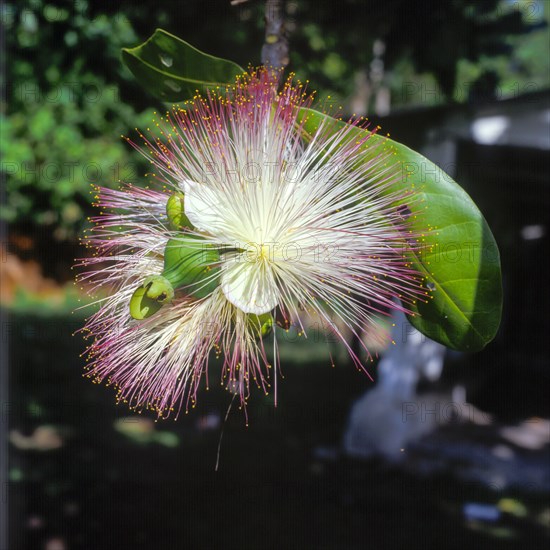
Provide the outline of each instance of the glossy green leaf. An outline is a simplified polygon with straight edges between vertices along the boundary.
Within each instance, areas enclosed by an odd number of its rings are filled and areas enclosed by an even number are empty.
[[[203,92],[207,89],[225,85],[234,82],[236,76],[244,72],[236,63],[210,55],[200,51],[181,39],[161,29],[157,29],[149,39],[138,47],[122,49],[122,59],[137,79],[151,94],[164,101],[178,101],[190,98],[198,91]]]
[[[373,134],[369,140],[370,145],[364,153],[364,162],[383,151],[393,154],[392,159],[398,164],[401,176],[396,179],[391,191],[414,188],[415,204],[421,205],[421,210],[413,208],[415,215],[409,219],[414,232],[423,235],[420,249],[416,253],[409,252],[413,265],[425,278],[427,301],[418,300],[412,308],[414,314],[409,316],[410,323],[424,334],[448,347],[463,351],[478,351],[494,338],[500,324],[502,305],[501,271],[498,247],[485,219],[471,198],[453,179],[425,157],[405,146],[381,135]],[[332,132],[341,128],[345,123],[310,109],[302,109],[300,115],[307,135],[311,135],[323,124]],[[356,127],[352,132],[352,139],[362,135],[367,131]],[[395,204],[403,207],[407,200]]]

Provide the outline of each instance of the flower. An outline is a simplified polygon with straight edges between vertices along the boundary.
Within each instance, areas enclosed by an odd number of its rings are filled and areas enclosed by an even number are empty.
[[[306,141],[299,110],[310,105],[313,98],[289,78],[277,93],[279,75],[263,68],[240,76],[234,86],[210,92],[174,109],[157,123],[160,137],[144,137],[143,153],[150,161],[161,184],[157,190],[128,185],[119,190],[97,189],[98,204],[103,210],[86,242],[97,252],[82,262],[92,269],[82,274],[81,279],[108,294],[100,300],[100,309],[89,318],[85,330],[90,333],[88,376],[115,385],[120,399],[137,409],[150,408],[163,417],[194,405],[203,375],[207,380],[210,352],[222,359],[222,382],[246,404],[252,381],[268,393],[271,379],[277,380],[278,361],[277,332],[293,323],[307,336],[303,313],[316,315],[342,339],[356,365],[364,366],[345,339],[343,327],[355,335],[371,325],[377,314],[395,308],[402,309],[419,294],[418,278],[401,252],[410,233],[399,202],[407,193],[392,191],[397,169],[380,149],[365,162],[360,154],[371,145],[369,131],[360,139],[352,138],[351,128],[364,123],[356,119],[341,130],[324,123]]]

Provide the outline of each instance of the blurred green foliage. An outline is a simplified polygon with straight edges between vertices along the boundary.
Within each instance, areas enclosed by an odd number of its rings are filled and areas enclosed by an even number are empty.
[[[213,35],[220,44],[242,44],[248,38],[244,30],[250,15],[248,11],[241,17],[233,10],[234,17],[243,21],[243,31],[230,27],[221,32],[228,22],[221,9],[211,3],[205,9],[201,2],[191,2],[182,9],[182,4],[174,1],[140,3],[75,0],[20,0],[2,4],[1,20],[6,30],[7,62],[6,67],[7,103],[2,105],[0,147],[2,154],[2,171],[6,174],[8,199],[0,208],[0,217],[26,232],[47,231],[56,239],[73,239],[87,223],[86,217],[91,213],[91,183],[113,187],[119,185],[119,180],[143,184],[148,163],[121,139],[120,135],[131,135],[135,127],[146,128],[153,118],[153,110],[162,106],[141,90],[120,60],[120,48],[136,45],[157,26],[182,23],[183,33],[205,38],[203,30],[195,24],[198,19],[218,30]],[[252,25],[260,33],[255,38],[261,44],[261,17]],[[228,1],[224,9],[232,10]]]
[[[142,90],[120,60],[120,48],[138,45],[159,26],[189,41],[206,52],[236,61],[242,66],[258,64],[263,37],[263,0],[251,0],[232,7],[228,0],[214,2],[198,0],[159,0],[135,3],[129,0],[19,0],[3,3],[0,15],[6,31],[6,103],[2,105],[0,143],[3,171],[7,177],[8,202],[0,207],[0,216],[27,232],[46,231],[58,239],[72,239],[81,231],[91,210],[90,183],[117,187],[119,179],[143,185],[147,164],[119,136],[132,134],[135,127],[147,128],[154,110],[163,106]],[[321,103],[330,95],[347,104],[356,91],[358,72],[371,70],[375,40],[384,41],[384,83],[392,92],[392,107],[469,100],[456,84],[467,81],[495,87],[499,85],[518,94],[549,85],[547,47],[548,29],[541,26],[548,17],[548,1],[456,0],[452,2],[396,0],[374,3],[357,0],[287,0],[287,25],[290,31],[291,67],[303,81],[308,78]],[[440,94],[421,94],[422,87],[437,86],[442,90]],[[412,82],[416,93],[408,93]]]
[[[33,226],[46,226],[58,238],[74,237],[81,228],[89,211],[90,197],[90,183],[113,186],[121,179],[135,178],[145,165],[118,137],[135,126],[144,126],[152,117],[149,109],[138,111],[130,104],[121,101],[119,83],[123,77],[119,61],[119,48],[138,39],[126,17],[93,16],[84,2],[44,2],[40,0],[29,0],[4,6],[3,21],[8,30],[7,46],[10,56],[7,68],[8,90],[8,112],[2,115],[2,139],[3,167],[8,176],[8,201],[1,211],[3,219]]]
[[[27,290],[21,287],[16,289],[13,302],[10,306],[10,313],[27,314],[31,314],[41,317],[49,317],[53,315],[62,315],[69,316],[74,324],[74,330],[77,330],[82,324],[84,318],[90,315],[97,309],[97,305],[80,292],[72,285],[66,285],[54,293],[47,293],[39,294]]]
[[[338,102],[345,107],[356,88],[358,70],[369,76],[375,71],[383,70],[383,85],[390,90],[392,108],[438,105],[453,101],[466,102],[482,98],[487,99],[511,97],[550,86],[550,63],[547,53],[550,35],[547,23],[550,16],[550,1],[542,0],[425,0],[414,2],[407,0],[385,0],[381,2],[366,2],[362,0],[343,0],[337,3],[324,0],[298,0],[290,3],[294,29],[291,45],[291,57],[293,68],[301,79],[309,79],[312,89],[318,90],[321,102],[330,94],[333,99],[328,105]],[[383,65],[377,67],[373,51],[381,47],[379,58]],[[494,72],[495,78],[487,78],[486,74]]]

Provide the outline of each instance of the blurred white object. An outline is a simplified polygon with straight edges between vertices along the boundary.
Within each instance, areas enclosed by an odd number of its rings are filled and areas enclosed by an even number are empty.
[[[504,116],[492,116],[490,117],[485,117],[475,120],[472,125],[471,130],[475,141],[481,144],[489,144],[487,145],[498,143],[500,137],[502,137],[509,126],[509,119]]]
[[[522,448],[534,450],[541,449],[550,443],[550,420],[539,418],[532,418],[517,426],[509,426],[501,428],[500,435],[508,441]]]
[[[438,422],[437,414],[426,414],[434,407],[425,404],[430,401],[430,396],[423,396],[422,403],[424,414],[405,414],[412,406],[418,408],[418,398],[415,390],[422,375],[433,381],[438,379],[442,371],[445,351],[444,346],[429,339],[411,326],[403,313],[396,313],[392,336],[395,343],[384,354],[378,365],[379,372],[377,385],[353,405],[344,439],[344,449],[348,455],[365,458],[375,455],[382,455],[393,462],[404,459],[404,450],[409,442],[433,430]]]
[[[546,226],[537,224],[538,225],[530,225],[524,226],[521,230],[521,235],[524,240],[535,240],[540,239],[545,236],[546,232],[545,227]]]

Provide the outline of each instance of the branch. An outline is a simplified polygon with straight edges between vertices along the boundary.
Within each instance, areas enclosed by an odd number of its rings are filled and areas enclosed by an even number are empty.
[[[275,68],[284,68],[289,62],[289,53],[288,42],[285,31],[284,20],[284,0],[266,0],[265,9],[265,23],[266,27],[265,42],[262,48],[261,55],[263,65],[271,66]]]

